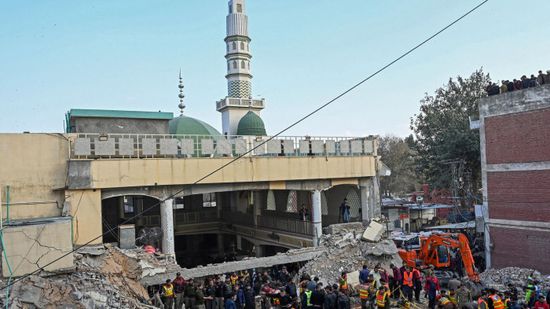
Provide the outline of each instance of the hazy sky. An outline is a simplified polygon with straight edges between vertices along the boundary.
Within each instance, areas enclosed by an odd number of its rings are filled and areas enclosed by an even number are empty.
[[[187,114],[221,128],[221,116],[215,109],[215,102],[226,95],[225,37],[226,0],[134,1],[36,1],[0,1],[0,132],[62,132],[65,112],[71,108],[171,111],[177,115],[177,77],[180,66],[184,74]],[[253,95],[267,98],[267,107],[262,113],[269,134],[276,132],[376,70],[477,4],[481,0],[338,0],[247,0],[253,58]],[[468,75],[481,66],[496,80],[514,78],[550,68],[550,27],[548,23],[549,1],[491,0],[479,10],[412,55],[323,111],[284,135],[320,135],[329,136],[383,134],[408,135],[409,117],[418,111],[420,99],[456,75]]]

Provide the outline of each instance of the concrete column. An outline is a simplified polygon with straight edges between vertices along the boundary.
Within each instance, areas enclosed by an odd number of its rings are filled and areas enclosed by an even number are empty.
[[[167,255],[175,255],[174,225],[173,212],[173,199],[168,199],[160,204],[161,228],[163,233],[162,244],[162,251]]]
[[[374,199],[373,208],[373,218],[376,217],[380,217],[381,215],[381,206],[380,189],[380,185],[379,176],[375,176],[374,178],[373,176],[373,201]]]
[[[255,251],[256,257],[263,257],[263,247],[257,243],[255,245]]]
[[[253,214],[254,225],[256,226],[258,225],[258,221],[257,219],[259,215],[260,217],[262,210],[262,204],[260,199],[261,197],[261,192],[257,191],[252,192],[254,193]]]
[[[314,231],[314,246],[318,246],[320,238],[322,234],[322,218],[321,195],[321,190],[314,190],[312,193],[312,220]]]
[[[220,234],[217,234],[217,241],[218,255],[223,256],[225,255],[225,251],[224,236],[222,233],[218,233]]]
[[[363,223],[368,224],[369,222],[371,217],[369,211],[369,202],[368,200],[369,196],[368,191],[368,187],[366,186],[360,186],[360,193],[361,209],[362,221]]]

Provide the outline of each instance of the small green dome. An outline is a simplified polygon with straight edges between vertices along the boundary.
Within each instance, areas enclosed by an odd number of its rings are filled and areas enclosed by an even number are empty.
[[[200,120],[190,117],[181,115],[169,121],[169,134],[188,135],[202,135],[207,136],[218,137],[222,135],[214,128],[208,124]]]
[[[263,136],[267,136],[264,123],[262,119],[255,113],[250,111],[242,117],[238,124],[237,135]]]

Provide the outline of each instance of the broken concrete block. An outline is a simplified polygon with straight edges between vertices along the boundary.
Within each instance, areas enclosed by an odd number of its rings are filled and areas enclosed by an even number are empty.
[[[359,271],[353,271],[355,272],[347,273],[347,282],[349,286],[354,287],[358,285],[359,285],[360,281],[359,280]]]
[[[361,222],[353,222],[351,223],[346,223],[334,224],[327,227],[323,229],[325,234],[338,234],[340,233],[345,234],[349,232],[355,231],[359,231],[363,229],[363,226]]]
[[[123,225],[119,226],[119,247],[122,249],[134,249],[136,245],[135,244],[136,240],[135,239],[135,227],[132,223],[127,225]]]
[[[384,225],[381,224],[375,221],[371,221],[371,222],[363,234],[362,239],[367,241],[376,242],[380,241],[385,230]]]

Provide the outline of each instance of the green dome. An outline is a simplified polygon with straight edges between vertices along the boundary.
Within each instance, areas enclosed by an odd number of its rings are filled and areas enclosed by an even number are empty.
[[[199,135],[216,137],[220,137],[221,135],[217,130],[208,124],[200,120],[190,117],[181,115],[169,121],[169,134],[188,135]]]
[[[255,113],[250,111],[242,117],[238,124],[237,135],[267,136],[264,123],[262,119]]]

